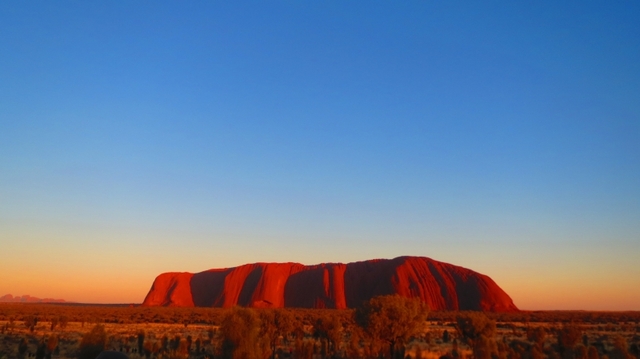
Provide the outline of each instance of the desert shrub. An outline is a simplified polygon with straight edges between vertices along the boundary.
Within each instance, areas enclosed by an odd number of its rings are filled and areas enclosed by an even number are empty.
[[[405,345],[411,337],[421,334],[424,331],[428,310],[425,303],[416,298],[408,298],[397,295],[389,295],[375,297],[366,302],[354,312],[354,321],[361,326],[371,339],[371,342],[385,342],[389,347],[390,357],[393,359],[397,357],[403,358]]]
[[[176,351],[175,356],[179,358],[184,358],[188,357],[190,352],[189,345],[188,341],[184,340],[181,340]]]
[[[46,354],[46,344],[44,343],[44,339],[38,344],[35,356],[36,359],[44,359]]]
[[[91,330],[82,337],[80,344],[79,350],[78,359],[95,359],[105,348],[107,340],[107,333],[102,325],[95,325]]]
[[[56,326],[58,326],[59,322],[59,317],[52,317],[51,320],[50,329],[51,331],[55,330]]]
[[[587,352],[587,358],[590,359],[600,359],[600,357],[597,349],[593,346],[589,346]]]
[[[557,335],[558,343],[559,347],[563,349],[573,349],[580,339],[581,339],[582,333],[581,329],[576,326],[571,324],[572,325],[564,325],[558,332],[558,337]]]
[[[235,307],[228,311],[222,320],[220,328],[220,332],[222,340],[222,356],[226,359],[262,359],[263,355],[258,344],[259,344],[259,339],[260,321],[254,309]]]
[[[541,348],[544,348],[544,344],[546,340],[547,334],[546,330],[543,327],[539,326],[538,327],[532,328],[528,330],[527,331],[527,339],[531,342],[538,345],[540,349]]]
[[[169,350],[169,339],[166,333],[160,339],[160,351],[163,352],[168,352]]]
[[[490,359],[498,356],[497,344],[495,340],[496,330],[495,322],[487,317],[484,313],[472,312],[458,316],[457,321],[457,329],[460,335],[472,349],[473,353],[475,359]]]
[[[291,314],[289,310],[283,309],[263,309],[259,311],[260,323],[261,321],[260,334],[264,353],[267,357],[270,354],[272,358],[275,358],[277,345],[280,337],[282,337],[286,341],[289,335],[294,329],[294,322],[295,318]]]
[[[38,317],[33,315],[30,315],[24,318],[24,325],[33,333],[38,322]]]
[[[28,344],[26,339],[24,338],[22,338],[18,346],[18,354],[19,358],[24,358],[28,348]]]
[[[414,359],[422,359],[423,357],[422,349],[421,345],[417,344],[415,345],[414,346]]]
[[[170,348],[172,353],[173,353],[177,352],[181,345],[182,341],[182,340],[181,336],[177,335],[176,335],[173,340],[170,341]]]
[[[609,355],[610,359],[633,359],[634,357],[629,353],[628,348],[627,341],[621,336],[616,336],[613,340],[613,345],[614,349]]]
[[[587,349],[584,345],[580,344],[575,347],[575,359],[588,359],[588,353]]]
[[[338,315],[326,313],[328,314],[317,319],[313,327],[314,329],[314,337],[315,337],[321,340],[322,356],[334,356],[340,349],[340,345],[342,341],[343,331],[343,326]]]
[[[448,330],[445,329],[442,335],[442,342],[445,343],[449,343],[450,339],[450,335],[448,331]]]
[[[360,357],[360,343],[362,339],[362,331],[360,327],[356,326],[351,326],[349,332],[349,340],[347,346],[347,357],[355,359]]]
[[[137,333],[137,343],[138,353],[142,354],[144,350],[145,332],[142,330]]]
[[[46,343],[46,358],[50,359],[52,354],[55,352],[58,347],[58,343],[59,341],[57,336],[53,335],[51,335],[48,339]]]
[[[452,341],[451,352],[451,356],[455,359],[460,358],[461,356],[459,349],[458,341],[455,337]]]
[[[640,358],[640,347],[637,342],[632,344],[631,345],[629,350],[631,354],[637,358]],[[634,337],[635,339],[635,336]]]
[[[536,344],[534,345],[532,345],[529,352],[532,359],[543,359],[544,357],[544,355],[542,349]]]
[[[60,315],[59,324],[60,328],[64,330],[67,326],[69,321],[68,317],[66,315],[62,315],[61,317]]]
[[[557,337],[558,351],[562,357],[568,359],[572,359],[575,355],[575,351],[574,349],[582,337],[582,330],[577,326],[573,324],[569,324],[563,326],[557,333]]]
[[[306,341],[301,338],[297,338],[295,341],[294,350],[294,358],[299,359],[312,359],[314,352],[314,344],[310,341]]]

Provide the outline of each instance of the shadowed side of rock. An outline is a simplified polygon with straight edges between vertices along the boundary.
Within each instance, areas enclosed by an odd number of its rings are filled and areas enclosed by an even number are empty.
[[[432,310],[518,311],[510,298],[490,277],[465,268],[423,257],[400,257],[392,259],[381,259],[350,263],[330,263],[308,266],[296,263],[255,263],[232,268],[214,269],[194,274],[188,273],[164,273],[157,277],[143,304],[149,306],[178,306],[229,307],[237,305],[252,307],[267,307],[334,308],[339,309],[352,308],[377,295],[397,294],[407,297],[416,297],[427,303]]]

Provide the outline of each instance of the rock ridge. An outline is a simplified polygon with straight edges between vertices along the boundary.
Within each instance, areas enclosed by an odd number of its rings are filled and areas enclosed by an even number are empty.
[[[198,273],[174,272],[159,274],[142,304],[146,306],[211,307],[231,307],[236,305],[260,308],[280,308],[284,307],[345,309],[356,307],[366,300],[378,295],[397,294],[402,296],[419,298],[428,305],[431,310],[470,310],[508,312],[518,310],[509,296],[489,277],[469,269],[424,257],[405,256],[392,259],[378,259],[348,263],[324,263],[313,265],[305,265],[298,263],[254,263],[228,268],[212,269]]]

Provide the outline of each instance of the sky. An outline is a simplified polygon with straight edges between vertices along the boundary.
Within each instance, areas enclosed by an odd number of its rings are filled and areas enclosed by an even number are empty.
[[[349,262],[406,255],[424,256],[466,267],[492,277],[522,309],[640,310],[640,4],[632,1],[500,2],[375,1],[125,2],[0,2],[0,294],[28,295],[95,303],[140,303],[161,272],[194,272],[255,262]]]

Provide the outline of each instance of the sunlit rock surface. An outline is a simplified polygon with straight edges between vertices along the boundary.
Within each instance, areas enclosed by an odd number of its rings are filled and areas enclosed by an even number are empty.
[[[378,259],[345,264],[339,263],[329,263],[308,266],[296,263],[262,263],[248,264],[232,268],[214,269],[198,273],[163,273],[156,278],[143,303],[147,306],[228,307],[237,305],[251,307],[268,307],[333,308],[340,309],[356,307],[366,300],[378,295],[397,294],[407,297],[418,297],[427,304],[431,310],[476,310],[501,312],[518,310],[511,299],[490,277],[465,268],[423,257],[399,257],[394,259]]]

